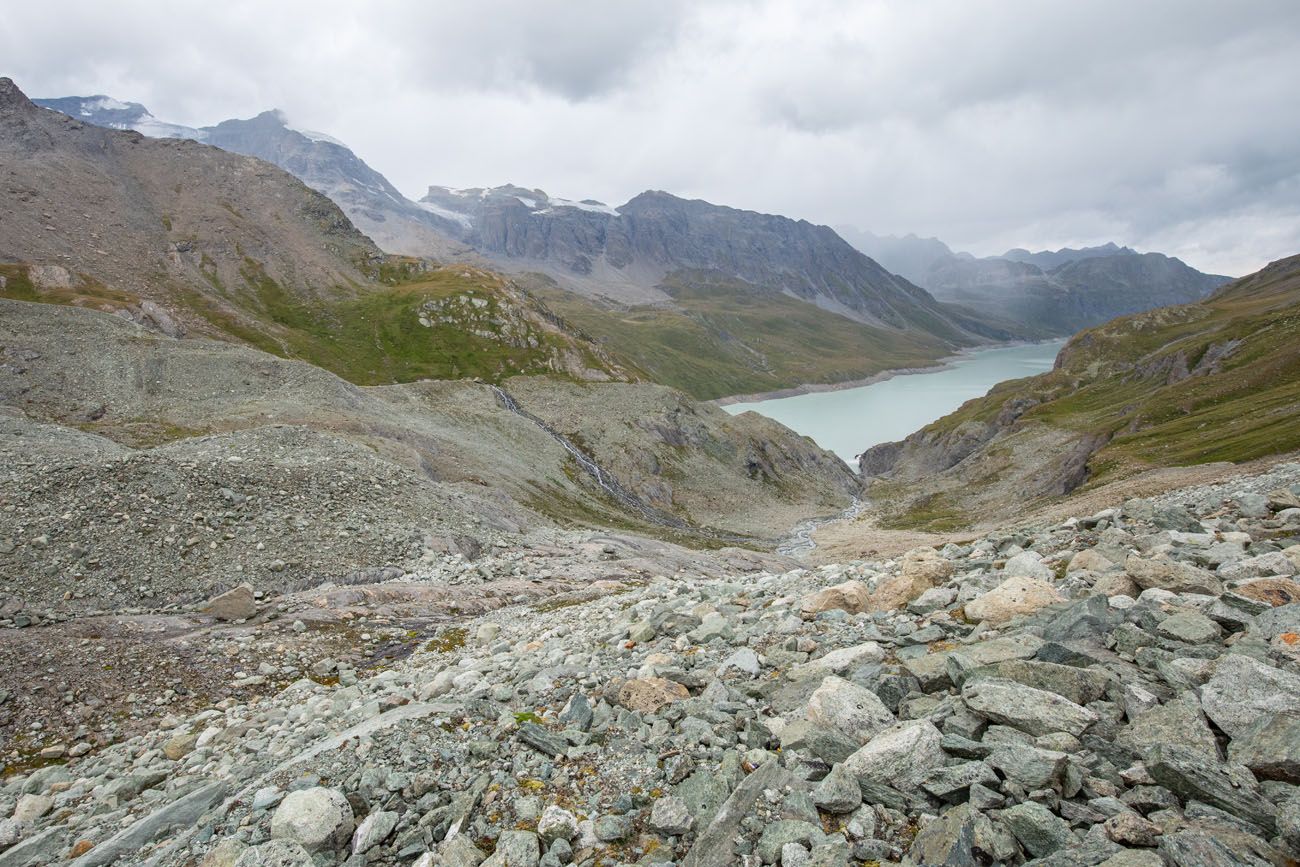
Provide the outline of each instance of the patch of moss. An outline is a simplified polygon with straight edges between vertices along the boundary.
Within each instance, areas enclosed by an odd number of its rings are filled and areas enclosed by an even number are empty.
[[[441,630],[425,645],[425,649],[432,652],[445,653],[464,647],[467,639],[467,630],[461,627],[450,627]]]

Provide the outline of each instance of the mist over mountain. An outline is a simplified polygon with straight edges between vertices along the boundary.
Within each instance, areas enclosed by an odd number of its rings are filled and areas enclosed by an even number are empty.
[[[1033,252],[1017,248],[997,257],[976,257],[968,253],[956,253],[936,238],[922,239],[915,236],[882,236],[848,227],[839,230],[865,253],[886,267],[930,291],[936,298],[1019,323],[1033,336],[1064,336],[1113,318],[1163,306],[1197,301],[1231,278],[1201,273],[1175,258],[1156,253],[1143,254],[1112,242],[1094,247]]]

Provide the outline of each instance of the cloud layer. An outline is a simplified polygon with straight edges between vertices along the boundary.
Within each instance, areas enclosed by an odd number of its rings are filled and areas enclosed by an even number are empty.
[[[1239,275],[1300,249],[1300,6],[1291,0],[1169,0],[1065,2],[1046,0],[746,0],[629,2],[496,0],[474,2],[177,2],[162,15],[156,2],[14,4],[0,20],[0,68],[33,96],[105,94],[144,103],[161,119],[198,126],[279,106],[299,125],[334,134],[413,197],[430,184],[538,186],[556,195],[621,202],[645,188],[883,233],[937,235],[957,248],[981,253],[1112,241],[1177,254],[1201,269]]]

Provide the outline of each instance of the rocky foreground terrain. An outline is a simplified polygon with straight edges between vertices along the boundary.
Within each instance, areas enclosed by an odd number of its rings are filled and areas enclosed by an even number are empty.
[[[160,710],[149,725],[115,740],[84,729],[53,741],[33,723],[23,734],[32,749],[6,771],[0,794],[0,864],[348,865],[783,864],[1283,865],[1300,854],[1300,464],[1282,464],[1261,475],[1187,489],[1047,525],[1026,526],[891,559],[805,568],[753,555],[641,549],[617,537],[551,540],[570,557],[561,573],[544,572],[545,551],[523,547],[492,554],[494,576],[445,569],[267,598],[241,587],[208,603],[208,623],[265,694],[169,711],[166,691],[142,697]],[[371,654],[412,610],[434,611],[442,598],[442,617],[399,655]],[[91,699],[70,693],[63,697],[70,711]],[[30,697],[5,693],[5,713]]]

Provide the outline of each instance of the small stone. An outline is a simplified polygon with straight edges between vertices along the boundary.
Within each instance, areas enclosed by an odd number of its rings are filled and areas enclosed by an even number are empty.
[[[836,764],[828,775],[819,782],[812,792],[813,803],[820,809],[833,814],[847,814],[857,809],[862,804],[862,794],[856,778],[850,774],[843,764]]]
[[[542,842],[549,846],[553,842],[558,839],[569,841],[576,839],[579,831],[578,821],[572,812],[555,805],[549,805],[544,809],[537,825],[537,832]]]
[[[649,823],[650,828],[658,833],[675,836],[683,835],[689,832],[694,822],[685,801],[669,794],[656,800],[650,814]]]
[[[686,687],[677,682],[655,677],[649,678],[632,679],[625,682],[618,692],[618,703],[629,710],[644,713],[654,713],[666,705],[689,698],[690,694]]]
[[[369,814],[357,827],[352,837],[352,849],[354,853],[363,853],[380,844],[392,833],[396,826],[399,818],[399,813],[388,811],[376,811]]]
[[[1073,840],[1068,824],[1041,804],[1034,802],[1024,802],[1002,812],[1002,820],[1025,849],[1033,856],[1041,858],[1069,845]]]
[[[200,611],[221,621],[245,620],[256,616],[257,607],[254,589],[251,584],[244,583],[213,598]]]

